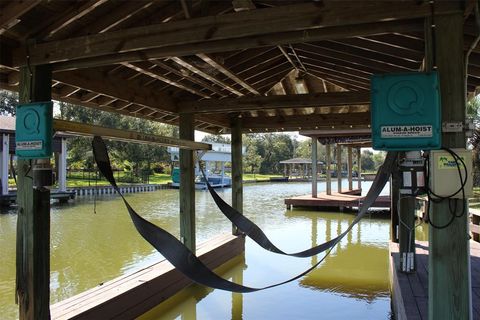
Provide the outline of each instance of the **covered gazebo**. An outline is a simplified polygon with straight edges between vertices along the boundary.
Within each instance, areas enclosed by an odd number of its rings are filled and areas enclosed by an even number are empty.
[[[294,175],[299,176],[306,178],[313,175],[313,170],[312,159],[304,158],[293,158],[285,160],[279,162],[284,165],[284,177],[289,177]],[[317,160],[317,167],[325,165],[323,161]]]

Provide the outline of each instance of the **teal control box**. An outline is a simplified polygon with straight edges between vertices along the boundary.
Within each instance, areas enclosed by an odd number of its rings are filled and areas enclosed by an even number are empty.
[[[16,110],[16,128],[15,132],[16,154],[20,159],[50,158],[52,154],[52,140],[53,130],[52,128],[53,104],[50,100],[49,102],[41,102],[19,105]]]
[[[395,150],[400,151],[441,149],[441,113],[438,76],[437,71],[428,73],[412,73],[373,75],[371,82],[371,113],[372,147],[376,150]]]

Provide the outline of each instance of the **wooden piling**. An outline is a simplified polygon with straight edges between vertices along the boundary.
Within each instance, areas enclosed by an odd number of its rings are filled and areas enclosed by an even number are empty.
[[[472,314],[471,295],[471,289],[469,285],[470,273],[469,239],[467,230],[468,210],[468,201],[456,200],[456,214],[460,214],[462,206],[465,210],[461,217],[456,217],[449,226],[442,229],[430,228],[429,235],[430,252],[429,257],[429,309],[428,316],[430,320],[457,319],[470,319]],[[434,55],[439,74],[440,82],[442,117],[442,121],[454,121],[463,122],[465,118],[465,76],[463,32],[464,19],[461,10],[459,13],[441,16],[435,16],[435,28]],[[437,225],[446,225],[452,216],[448,200],[437,203],[430,203],[430,219]],[[466,140],[464,132],[442,133],[442,145],[449,148],[466,148]],[[459,9],[464,3],[458,2]]]
[[[50,281],[50,193],[48,189],[42,188],[37,189],[33,187],[32,167],[33,161],[19,159],[17,163],[18,171],[17,185],[18,189],[17,194],[18,213],[17,226],[16,273],[16,295],[19,306],[19,319],[24,320],[37,320],[50,319],[49,301],[50,295],[49,287]],[[20,103],[27,103],[51,100],[51,69],[49,65],[21,67],[19,98]]]
[[[325,146],[326,152],[326,193],[327,195],[331,195],[332,192],[331,187],[331,145],[327,143]]]
[[[194,252],[196,248],[195,229],[195,176],[193,152],[192,150],[179,149],[180,175],[180,185],[179,189],[180,209],[180,236],[182,241],[188,248]],[[194,114],[189,114],[181,113],[179,119],[180,129],[179,134],[181,139],[194,141]]]
[[[242,140],[242,126],[240,117],[232,121],[231,137],[232,155],[231,154],[232,160],[232,205],[238,212],[243,212],[243,184],[242,175],[243,171]],[[232,225],[232,230],[233,234],[237,234],[238,232],[237,228]]]

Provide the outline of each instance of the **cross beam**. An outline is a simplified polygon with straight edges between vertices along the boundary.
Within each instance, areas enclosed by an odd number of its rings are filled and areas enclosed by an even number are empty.
[[[197,101],[186,101],[177,103],[177,106],[181,112],[190,113],[205,113],[228,112],[255,110],[273,109],[278,108],[309,107],[335,106],[354,105],[364,105],[370,103],[370,92],[330,92],[328,93],[302,94],[290,95],[279,95],[230,98],[218,100],[212,99]]]

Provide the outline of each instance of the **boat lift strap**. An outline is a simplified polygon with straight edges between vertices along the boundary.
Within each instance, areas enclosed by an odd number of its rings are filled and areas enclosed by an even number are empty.
[[[114,177],[105,143],[101,137],[95,136],[92,142],[94,157],[100,171],[122,198],[135,227],[142,237],[148,242],[176,268],[194,282],[214,288],[233,292],[246,293],[267,289],[291,282],[302,277],[314,269],[321,263],[334,247],[365,215],[368,209],[374,202],[389,179],[395,163],[397,152],[389,152],[384,163],[380,168],[374,181],[357,216],[347,230],[337,237],[317,247],[304,251],[298,254],[305,254],[311,250],[319,253],[329,250],[321,260],[310,268],[295,277],[279,283],[260,288],[247,287],[224,279],[216,274],[198,259],[191,250],[170,233],[146,220],[133,209],[120,191]],[[246,223],[246,234],[257,239],[261,243],[267,239],[266,247],[274,246],[257,226],[247,219],[251,224]],[[242,224],[247,220],[241,220]]]

